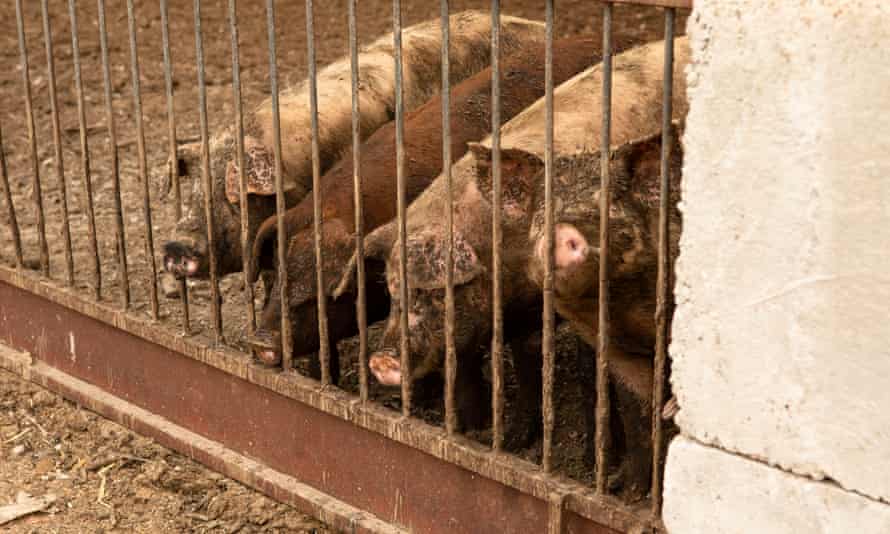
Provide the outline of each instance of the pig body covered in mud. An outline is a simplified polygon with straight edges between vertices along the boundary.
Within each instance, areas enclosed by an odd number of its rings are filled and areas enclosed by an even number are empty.
[[[312,197],[308,196],[285,214],[285,229],[289,244],[287,260],[290,316],[292,324],[294,354],[300,355],[318,350],[316,257],[314,252],[313,211]],[[342,268],[355,250],[353,182],[353,156],[350,152],[322,178],[323,250],[325,293],[330,296],[339,279]],[[360,166],[362,174],[363,223],[367,232],[391,220],[396,214],[396,143],[394,122],[379,129],[362,145]],[[437,96],[406,117],[404,143],[405,155],[406,199],[409,203],[438,176],[442,168],[441,98]],[[491,68],[479,72],[451,90],[451,154],[455,160],[467,152],[468,142],[482,140],[491,130]],[[501,120],[506,122],[544,94],[544,43],[533,42],[510,46],[515,51],[505,61],[501,71]],[[554,78],[557,83],[568,79],[598,61],[598,39],[578,37],[559,41],[554,44]],[[276,288],[263,312],[258,330],[253,339],[254,352],[266,364],[277,364],[280,359],[280,293]],[[332,378],[337,379],[336,342],[355,333],[357,329],[354,298],[343,297],[327,303],[328,335],[332,358]],[[273,269],[278,217],[272,216],[260,227],[254,247],[254,256],[260,269]],[[370,322],[385,318],[388,301],[385,287],[375,281],[382,273],[370,271],[367,297]]]
[[[366,263],[386,262],[386,280],[391,298],[390,314],[382,346],[370,359],[371,370],[382,383],[396,384],[401,381],[400,358],[410,357],[413,380],[442,370],[444,355],[444,322],[445,266],[448,250],[445,236],[448,204],[444,179],[440,178],[408,208],[407,264],[409,297],[409,355],[398,355],[399,293],[397,231],[395,222],[379,228],[365,239]],[[542,207],[545,108],[542,99],[506,124],[502,130],[501,162],[503,186],[502,210],[504,239],[502,253],[504,324],[506,338],[525,331],[529,322],[540,325],[540,288],[536,259]],[[476,146],[452,167],[454,186],[454,271],[458,368],[458,386],[473,387],[481,382],[480,349],[491,336],[491,224],[490,139]],[[618,146],[658,133],[661,123],[664,43],[656,41],[613,57],[612,140]],[[602,69],[598,64],[559,86],[554,93],[555,130],[553,151],[558,162],[587,161],[581,181],[594,182],[599,175]],[[531,421],[540,421],[540,355],[513,352],[522,402],[519,410],[528,410]],[[682,72],[688,62],[687,39],[675,40],[674,117],[685,117],[687,106]],[[628,364],[630,377],[617,376],[616,384],[638,391],[643,406],[651,391],[644,376],[651,362],[637,357]],[[598,195],[557,196],[555,212],[568,213],[576,206],[594,213]],[[642,486],[649,472],[644,458],[640,465],[620,466]],[[643,407],[637,407],[635,429],[649,420]],[[461,417],[471,417],[473,411],[486,411],[483,404],[465,407]],[[348,270],[338,290],[349,288],[355,275]],[[458,396],[474,399],[481,395],[468,389],[458,389]],[[652,173],[644,179],[657,182],[658,164],[645,170]],[[648,253],[628,258],[631,262],[645,259]],[[591,252],[597,241],[587,242]],[[584,223],[598,219],[592,215]]]
[[[211,204],[215,220],[215,251],[218,275],[240,271],[242,267],[240,220],[240,174],[237,164],[235,131],[229,128],[210,139],[210,171],[214,186]],[[177,277],[206,278],[209,274],[209,255],[202,189],[200,146],[182,147],[177,167],[180,173],[193,178],[193,186],[186,211],[172,238],[163,245],[163,264],[167,272]],[[310,191],[312,180],[309,80],[282,91],[279,98],[283,177],[287,206],[295,205]],[[271,98],[267,98],[244,118],[245,173],[248,184],[249,235],[254,236],[260,223],[275,212],[274,159]],[[317,79],[321,169],[324,173],[351,145],[351,60],[347,57],[319,70]],[[395,101],[393,35],[387,34],[359,50],[360,133],[363,139],[394,117]],[[441,86],[441,31],[438,18],[403,29],[403,96],[406,109],[416,108],[438,92]],[[476,11],[466,11],[450,16],[450,77],[455,84],[487,67],[490,62],[490,14]],[[506,54],[510,54],[514,43],[543,42],[545,29],[542,23],[503,15],[500,30]]]

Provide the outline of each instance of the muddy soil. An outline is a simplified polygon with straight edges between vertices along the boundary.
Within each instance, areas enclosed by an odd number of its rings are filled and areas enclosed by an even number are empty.
[[[160,15],[157,2],[137,2],[137,33],[154,249],[146,256],[146,219],[143,212],[125,2],[108,2],[107,15],[114,104],[132,306],[134,313],[149,314],[150,270],[160,269],[159,248],[176,223],[172,195],[162,196],[169,139],[164,83]],[[84,81],[91,171],[101,265],[102,300],[117,304],[121,296],[115,234],[110,155],[112,147],[106,131],[96,2],[78,3],[80,50]],[[70,27],[66,1],[50,0],[49,5],[61,127],[60,137],[75,267],[75,286],[88,298],[94,282],[84,203],[84,174],[81,163]],[[14,15],[10,6],[0,22],[0,122],[15,206],[27,261],[34,262],[39,254],[29,145]],[[62,217],[63,200],[55,161],[44,38],[39,3],[25,2],[25,25],[30,64],[40,174],[51,261],[51,279],[64,284],[65,262]],[[566,332],[559,339],[556,448],[561,472],[585,482],[592,479],[588,450],[592,432],[587,422],[594,396],[592,374],[579,370],[587,360],[576,339]],[[207,0],[202,4],[208,113],[211,131],[231,123],[233,114],[230,41],[226,0]],[[194,141],[199,138],[193,7],[193,2],[170,0],[171,45],[174,62],[177,139]],[[268,94],[268,54],[264,2],[239,2],[238,14],[241,43],[242,92],[246,110]],[[306,76],[305,12],[301,2],[277,2],[278,66],[283,85],[297,82]],[[316,2],[315,21],[318,62],[323,66],[348,52],[345,2]],[[614,9],[615,40],[647,42],[663,37],[663,15],[659,9],[618,4]],[[586,0],[563,0],[557,4],[555,37],[597,32],[602,28],[601,4]],[[247,315],[241,275],[231,275],[222,280],[225,343],[243,350]],[[358,29],[360,41],[368,42],[391,28],[391,3],[384,0],[364,0],[358,4]],[[209,285],[201,281],[189,283],[191,334],[199,339],[209,334]],[[341,348],[343,388],[357,391],[356,340],[345,340]],[[438,2],[404,0],[403,19],[405,26],[438,16]],[[544,18],[544,2],[529,0],[504,0],[501,12],[540,20]],[[0,206],[0,262],[12,266],[14,258],[6,205]],[[161,295],[161,321],[173,330],[181,330],[180,300]],[[396,409],[398,392],[373,386],[372,397]],[[489,7],[484,0],[452,0],[451,10]],[[507,354],[508,422],[515,383]],[[435,424],[441,423],[441,410],[434,406],[418,414]],[[540,443],[520,454],[534,461],[540,457]],[[686,13],[678,17],[677,33],[685,31]],[[371,328],[371,347],[380,333],[380,324]],[[181,185],[186,202],[191,183]],[[129,464],[126,469],[139,470],[143,464]],[[484,433],[474,437],[487,442]]]
[[[161,533],[240,533],[267,532],[328,533],[322,524],[212,471],[118,425],[79,408],[73,404],[6,371],[0,371],[0,507],[13,503],[22,491],[36,498],[52,495],[56,498],[44,511],[17,519],[0,527],[9,533],[102,533],[106,532]]]

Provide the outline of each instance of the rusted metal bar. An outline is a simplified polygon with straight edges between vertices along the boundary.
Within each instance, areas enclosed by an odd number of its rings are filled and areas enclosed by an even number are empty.
[[[61,128],[59,118],[55,73],[55,69],[51,26],[47,0],[42,0],[41,8],[47,64],[47,77],[49,93],[53,133],[54,155],[54,163],[61,199],[60,203],[62,218],[62,235],[64,247],[66,282],[69,287],[74,287],[74,264],[70,230],[67,194],[67,184],[64,171],[63,152],[61,141]]]
[[[174,100],[173,74],[172,57],[169,36],[168,0],[160,0],[163,57],[168,121],[168,160],[170,164],[168,180],[174,196],[174,212],[178,221],[182,215],[182,207],[181,186],[177,158],[177,142]]]
[[[545,249],[545,271],[543,287],[543,317],[542,348],[543,352],[542,379],[542,406],[543,428],[542,467],[546,473],[551,473],[554,423],[553,388],[555,366],[555,323],[553,299],[554,295],[554,245],[555,239],[554,222],[553,173],[554,104],[553,99],[553,37],[554,9],[553,0],[547,0],[546,5],[545,88]]]
[[[665,49],[663,94],[662,140],[660,170],[660,189],[657,294],[655,318],[656,326],[656,343],[653,384],[652,409],[653,470],[652,474],[651,497],[652,512],[654,516],[660,515],[663,495],[664,440],[662,410],[666,377],[668,333],[667,308],[669,296],[672,264],[669,245],[670,241],[669,217],[670,213],[670,163],[672,143],[671,135],[674,52],[675,9],[666,9],[665,14]]]
[[[174,97],[172,57],[170,46],[169,33],[168,0],[160,0],[160,5],[165,86],[167,105],[168,127],[168,160],[169,164],[168,173],[169,185],[173,192],[174,200],[174,212],[178,221],[182,216],[182,200],[177,151],[177,142]],[[178,280],[181,302],[182,324],[183,332],[187,335],[190,331],[188,288],[186,278]]]
[[[446,263],[445,324],[445,421],[446,432],[450,436],[454,435],[458,425],[458,421],[455,403],[455,386],[457,366],[455,339],[454,271],[454,239],[453,184],[451,170],[450,101],[450,17],[449,0],[441,0],[442,59],[442,113],[443,171],[446,183],[448,208],[446,219],[446,237],[448,245],[448,253]]]
[[[194,0],[194,9],[195,38],[196,48],[196,63],[198,79],[199,107],[201,138],[202,173],[204,196],[204,205],[208,248],[211,294],[211,320],[214,342],[219,343],[222,339],[222,325],[221,304],[215,243],[215,218],[212,205],[214,198],[215,189],[210,167],[209,137],[207,113],[203,42],[201,20],[201,0]]]
[[[363,244],[364,236],[364,223],[362,191],[362,180],[360,164],[361,158],[361,144],[358,45],[356,15],[356,0],[349,0],[348,5],[349,42],[350,51],[351,73],[352,115],[352,138],[353,158],[356,254],[357,259],[364,258]],[[359,349],[358,353],[359,371],[359,392],[362,402],[368,401],[368,364],[367,360],[368,342],[365,267],[363,261],[357,261],[357,292],[356,301],[357,319],[359,331]]]
[[[497,452],[502,449],[504,438],[504,381],[503,348],[504,336],[503,332],[502,269],[502,258],[503,236],[501,216],[502,192],[500,150],[500,114],[501,110],[500,69],[500,0],[492,0],[491,9],[491,69],[492,81],[491,96],[492,182],[493,186],[492,197],[492,295],[493,309],[491,353],[492,381],[492,449]]]
[[[0,345],[0,367],[57,393],[85,408],[129,428],[142,435],[149,436],[163,446],[181,453],[226,476],[293,506],[300,512],[313,515],[337,531],[359,534],[408,534],[404,530],[303,483],[294,477],[272,468],[257,460],[236,452],[219,441],[210,439],[110,393],[40,361],[32,362],[27,353],[19,353]]]
[[[40,266],[42,274],[48,278],[50,272],[48,244],[46,237],[45,216],[43,206],[39,160],[37,148],[36,130],[34,119],[28,56],[24,24],[24,16],[22,6],[22,0],[16,0],[16,9],[17,29],[20,52],[20,65],[22,72],[25,110],[26,116],[31,157],[31,170],[33,182],[32,195],[35,211],[39,246]]]
[[[109,62],[105,8],[105,0],[97,0],[100,44],[106,116],[106,123],[109,139],[109,153],[111,160],[111,175],[113,191],[115,218],[116,252],[117,256],[121,291],[121,306],[124,310],[128,309],[130,302],[130,295],[127,256],[125,229],[123,219],[117,141],[112,95],[112,86]]]
[[[596,358],[596,387],[597,395],[595,419],[595,460],[596,470],[595,487],[597,492],[601,494],[606,492],[607,470],[607,447],[609,436],[609,415],[610,404],[608,380],[608,359],[610,318],[609,311],[609,247],[610,239],[609,228],[611,197],[610,162],[611,128],[612,52],[612,4],[603,4],[603,39],[602,62],[603,81],[602,98],[601,167],[599,259],[598,342]]]
[[[269,52],[270,68],[269,73],[271,94],[273,143],[275,166],[277,232],[278,283],[280,291],[281,309],[281,330],[282,368],[286,371],[292,369],[292,342],[288,303],[288,284],[286,262],[287,239],[285,233],[284,215],[286,210],[283,179],[281,135],[280,126],[279,96],[275,31],[275,19],[274,0],[267,0],[267,28],[269,44]]]
[[[239,172],[239,201],[241,232],[242,268],[245,301],[248,323],[248,334],[253,335],[256,328],[256,316],[254,304],[254,287],[249,275],[250,250],[252,246],[249,231],[249,214],[247,194],[248,187],[245,167],[243,118],[242,99],[241,93],[239,32],[237,14],[237,0],[229,0],[229,18],[232,53],[232,76],[234,112],[235,114],[236,160]]]
[[[566,531],[565,518],[565,494],[561,493],[556,493],[549,499],[548,514],[548,525],[547,534],[562,534]]]
[[[145,251],[150,283],[149,292],[152,318],[156,320],[159,318],[159,306],[157,286],[157,273],[153,241],[153,233],[147,165],[145,141],[141,97],[141,85],[137,41],[137,33],[133,0],[127,0],[129,42],[131,61],[131,79],[134,103],[134,110],[136,121],[139,176],[142,187],[143,214],[145,227]]]
[[[82,174],[84,193],[84,211],[87,217],[91,257],[93,261],[93,284],[94,298],[98,300],[101,296],[102,276],[93,203],[92,181],[91,174],[90,157],[87,134],[87,129],[81,68],[77,18],[76,13],[76,0],[69,0],[69,15],[71,27],[72,45],[79,125]]]
[[[321,382],[326,385],[331,383],[330,358],[330,351],[328,333],[327,308],[327,297],[324,285],[322,238],[323,227],[322,222],[321,172],[320,167],[318,114],[317,83],[317,71],[315,49],[313,4],[312,0],[305,0],[309,73],[311,126],[311,142],[313,185],[313,226],[316,263],[317,299],[319,340],[319,355],[321,371]],[[278,260],[284,262],[284,255]]]
[[[17,269],[22,269],[23,265],[23,259],[20,233],[10,185],[2,134],[2,125],[0,125],[0,185],[2,185],[5,199],[7,206],[7,214],[9,221],[10,232],[14,247],[15,263]]]
[[[396,93],[395,101],[396,147],[397,196],[398,241],[399,253],[399,300],[401,304],[400,313],[400,356],[402,371],[401,393],[402,413],[406,416],[411,415],[411,388],[412,384],[411,375],[412,364],[409,351],[408,326],[409,295],[407,277],[407,261],[406,186],[404,172],[404,116],[402,50],[402,21],[400,0],[393,0],[393,25]]]
[[[60,288],[27,271],[20,272],[0,266],[0,340],[113,393],[122,396],[174,422],[194,429],[237,450],[246,450],[272,467],[300,477],[304,482],[384,518],[392,518],[395,502],[400,503],[399,521],[421,532],[448,524],[449,532],[511,531],[546,532],[547,504],[555,491],[567,494],[565,521],[570,532],[628,532],[652,521],[610,495],[596,495],[585,486],[569,479],[544,476],[533,463],[508,455],[491,455],[488,448],[460,437],[447,440],[444,430],[414,419],[407,419],[375,403],[360,403],[351,395],[294,373],[282,374],[255,364],[238,352],[223,345],[209,345],[200,337],[171,336],[169,329],[140,315],[128,313],[100,302],[84,299],[80,293]],[[297,420],[318,431],[311,442],[300,432],[280,432]],[[379,468],[336,474],[345,454],[353,460],[348,465],[375,465]],[[355,449],[318,447],[318,443],[355,443]],[[70,358],[70,331],[76,332],[77,359]],[[254,432],[231,432],[245,423],[258,430]],[[156,388],[156,375],[168,378],[164,388]],[[432,496],[417,488],[434,488]],[[381,475],[381,469],[392,469],[392,475]],[[325,434],[330,429],[338,429],[335,435]],[[122,348],[110,352],[108,345]],[[267,406],[258,413],[254,406]],[[244,400],[233,404],[232,397]]]

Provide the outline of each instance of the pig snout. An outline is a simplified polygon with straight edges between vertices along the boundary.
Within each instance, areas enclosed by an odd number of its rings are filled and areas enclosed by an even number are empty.
[[[163,261],[164,269],[178,278],[194,277],[203,274],[207,269],[205,262],[205,254],[196,246],[185,241],[170,241],[163,244]]]
[[[577,228],[570,224],[561,223],[556,225],[555,232],[554,259],[554,268],[562,270],[570,270],[584,264],[588,258],[596,249],[590,246],[587,240]],[[543,236],[537,241],[536,254],[540,263],[544,265],[546,258],[545,239]]]
[[[260,328],[256,331],[254,335],[249,338],[248,342],[256,358],[266,365],[272,366],[277,365],[281,362],[281,352],[280,333]]]
[[[380,384],[390,386],[397,386],[401,384],[401,365],[395,351],[385,349],[372,355],[369,359],[369,368]]]

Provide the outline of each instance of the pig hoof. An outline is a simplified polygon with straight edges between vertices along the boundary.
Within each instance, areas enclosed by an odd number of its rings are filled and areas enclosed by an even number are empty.
[[[401,384],[401,371],[400,362],[391,352],[380,352],[371,356],[369,360],[369,368],[378,381],[381,385],[396,386]]]
[[[198,275],[201,264],[200,259],[191,248],[179,242],[172,241],[164,244],[164,255],[163,262],[165,270],[173,275],[177,278],[184,278]]]
[[[259,361],[268,366],[275,366],[281,364],[281,352],[279,346],[280,342],[277,334],[260,328],[248,341],[252,348],[253,353]]]

